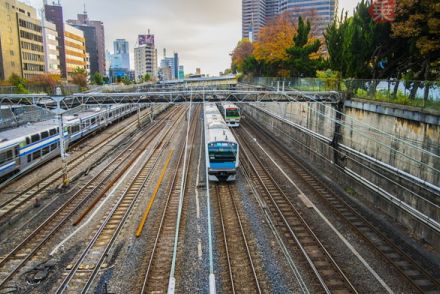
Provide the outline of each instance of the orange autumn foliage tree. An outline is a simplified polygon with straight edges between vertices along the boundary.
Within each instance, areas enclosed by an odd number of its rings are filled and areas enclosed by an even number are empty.
[[[252,55],[254,47],[253,46],[249,39],[245,38],[243,40],[239,41],[236,47],[232,53],[232,68],[239,71],[240,72],[242,72],[244,63],[245,60]]]
[[[287,60],[288,56],[285,50],[292,45],[292,40],[296,33],[296,29],[293,20],[288,13],[284,13],[276,18],[267,25],[261,29],[258,35],[258,41],[254,43],[254,49],[253,54],[257,61],[268,63],[279,63]]]

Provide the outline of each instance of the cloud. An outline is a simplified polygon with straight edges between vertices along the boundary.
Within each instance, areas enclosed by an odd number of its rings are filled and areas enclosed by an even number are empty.
[[[89,0],[85,1],[61,0],[65,19],[76,18],[76,14],[83,11],[83,1],[87,2],[86,7],[90,19],[103,21],[105,26],[106,48],[112,52],[112,42],[117,38],[126,38],[130,43],[130,49],[132,54],[137,38],[137,34],[144,33],[149,29],[154,33],[158,50],[159,61],[162,57],[162,49],[167,48],[168,55],[175,51],[180,54],[180,62],[184,65],[187,72],[195,72],[195,67],[201,67],[203,72],[215,75],[229,66],[230,62],[229,53],[241,37],[241,1],[235,0],[216,1],[212,0],[128,0],[124,1],[114,0]],[[30,0],[31,4],[37,7],[41,7],[42,0]]]

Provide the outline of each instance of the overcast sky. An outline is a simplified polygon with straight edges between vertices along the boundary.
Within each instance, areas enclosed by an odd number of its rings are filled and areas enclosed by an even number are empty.
[[[90,19],[103,21],[105,28],[106,48],[113,51],[112,41],[118,38],[124,38],[129,41],[131,56],[136,42],[137,34],[144,33],[149,29],[155,36],[159,60],[163,58],[163,48],[167,49],[168,57],[175,51],[180,54],[180,63],[184,65],[186,73],[195,72],[195,67],[200,67],[203,73],[216,75],[230,66],[230,53],[241,38],[241,0],[127,0],[123,1],[117,0],[60,0],[64,13],[65,20],[75,18],[77,13],[81,13],[84,9],[84,1]],[[360,0],[340,0],[339,7],[351,11]],[[43,0],[24,0],[38,9],[42,7]],[[48,0],[49,4],[53,0]]]

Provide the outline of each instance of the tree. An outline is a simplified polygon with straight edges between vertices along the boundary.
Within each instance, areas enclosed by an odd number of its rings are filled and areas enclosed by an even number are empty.
[[[152,79],[150,74],[146,73],[143,77],[143,81],[146,82],[150,81]]]
[[[246,38],[245,38],[238,42],[238,43],[232,54],[232,67],[235,73],[237,71],[242,72],[243,70],[243,66],[245,59],[251,56],[253,52],[254,47],[250,40]]]
[[[291,17],[288,13],[284,13],[276,18],[267,25],[261,29],[258,35],[258,41],[254,45],[253,55],[257,61],[276,66],[287,60],[288,56],[286,50],[291,46],[293,38],[296,32],[295,26]]]
[[[92,74],[91,79],[91,83],[94,84],[99,85],[103,85],[104,83],[104,78],[100,72],[94,72],[96,73]]]
[[[29,92],[26,87],[27,82],[25,79],[14,73],[9,76],[8,81],[9,83],[17,88],[17,93],[20,94],[25,94],[29,93]]]
[[[438,1],[426,0],[402,0],[397,1],[396,14],[396,20],[392,25],[392,37],[404,39],[407,43],[407,47],[411,53],[411,58],[405,61],[408,70],[412,70],[414,79],[423,79],[428,80],[434,77],[433,73],[438,71],[438,65],[440,57],[440,7]]]
[[[56,86],[60,83],[61,79],[61,78],[59,74],[44,73],[35,76],[30,79],[29,83],[30,85],[34,85],[42,88],[46,93],[50,94],[55,93]]]
[[[317,69],[321,68],[323,63],[321,58],[318,53],[321,43],[318,39],[313,38],[309,38],[311,27],[311,23],[307,20],[305,24],[301,16],[298,19],[298,26],[297,33],[293,39],[293,46],[286,49],[286,51],[288,58],[286,62],[290,71],[290,75],[297,77],[310,77],[314,76]]]
[[[72,83],[77,85],[81,87],[82,88],[86,88],[87,86],[87,73],[85,69],[83,68],[77,67],[71,75]]]

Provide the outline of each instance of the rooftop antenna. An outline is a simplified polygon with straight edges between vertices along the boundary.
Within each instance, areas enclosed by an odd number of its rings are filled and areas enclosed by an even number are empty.
[[[84,1],[84,14],[87,14],[86,7],[86,3]]]

